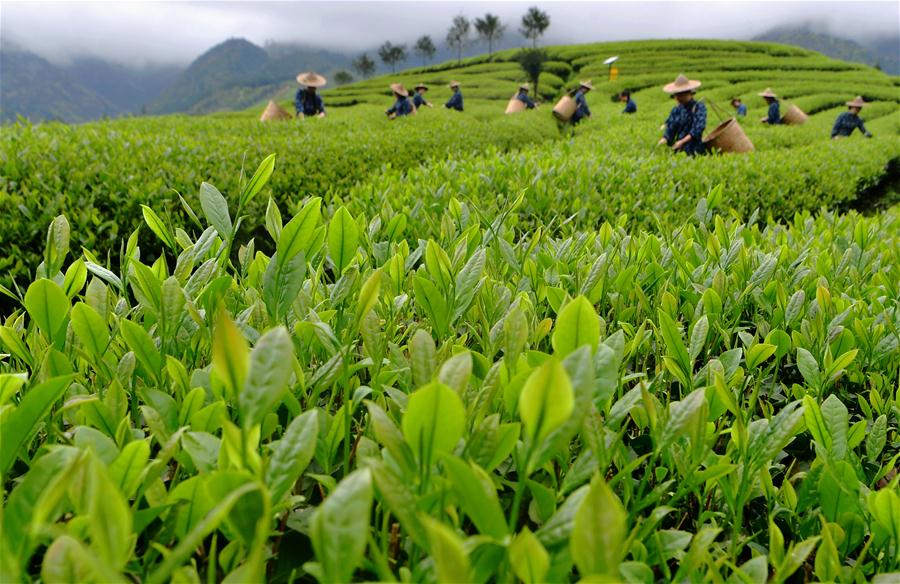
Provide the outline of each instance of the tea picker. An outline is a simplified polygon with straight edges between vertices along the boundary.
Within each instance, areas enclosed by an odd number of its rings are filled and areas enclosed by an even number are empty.
[[[872,134],[866,130],[863,121],[858,115],[861,110],[866,104],[861,95],[854,99],[845,103],[848,107],[848,111],[842,113],[838,116],[832,129],[831,135],[832,139],[850,136],[857,127],[866,137],[871,138]]]
[[[663,137],[659,140],[658,145],[668,145],[674,151],[682,151],[689,155],[700,154],[704,152],[704,144],[702,140],[702,136],[706,126],[707,113],[705,104],[694,99],[697,90],[701,85],[701,81],[689,79],[680,73],[674,81],[664,86],[663,91],[671,95],[678,103],[671,111],[665,123]]]
[[[295,97],[295,106],[298,118],[303,118],[309,116],[316,116],[324,118],[326,114],[323,99],[317,92],[317,88],[324,86],[327,82],[326,78],[314,72],[306,72],[298,75],[296,79],[301,86],[297,91]]]
[[[591,118],[591,113],[586,101],[585,94],[594,89],[591,80],[581,80],[579,86],[572,95],[565,95],[557,102],[552,111],[553,115],[562,123],[570,122],[573,126],[585,118]]]
[[[764,99],[768,105],[767,116],[761,119],[762,122],[770,125],[775,125],[783,123],[780,113],[780,104],[777,96],[770,88],[766,88],[763,92],[757,94]]]
[[[425,99],[424,94],[428,91],[428,87],[424,83],[420,83],[414,87],[415,93],[413,99],[413,105],[417,110],[423,106],[428,106],[426,107],[433,108],[433,104],[429,102]]]
[[[416,109],[408,99],[409,93],[402,84],[395,83],[390,85],[395,101],[393,105],[385,112],[389,119],[405,116],[416,113]]]
[[[449,87],[453,90],[453,94],[450,99],[446,102],[445,106],[447,109],[451,109],[462,112],[463,110],[463,97],[460,88],[459,82],[454,80],[450,83]]]

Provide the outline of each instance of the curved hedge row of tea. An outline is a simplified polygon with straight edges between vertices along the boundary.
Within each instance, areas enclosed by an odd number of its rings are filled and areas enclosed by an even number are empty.
[[[552,121],[499,117],[487,121],[440,112],[391,124],[372,108],[360,108],[351,115],[265,125],[245,117],[170,117],[129,119],[68,126],[60,124],[18,125],[5,128],[0,144],[0,216],[5,218],[0,229],[0,247],[5,253],[0,260],[1,284],[10,285],[10,277],[31,273],[40,261],[45,225],[57,214],[66,213],[73,226],[73,245],[118,254],[116,242],[141,223],[141,205],[151,205],[162,215],[184,217],[178,193],[194,205],[197,200],[196,185],[203,180],[213,180],[227,192],[236,193],[244,180],[239,169],[259,162],[270,151],[280,152],[280,172],[271,183],[272,193],[282,206],[309,196],[343,192],[368,177],[392,169],[410,169],[433,159],[458,156],[494,147],[504,152],[558,136]]]

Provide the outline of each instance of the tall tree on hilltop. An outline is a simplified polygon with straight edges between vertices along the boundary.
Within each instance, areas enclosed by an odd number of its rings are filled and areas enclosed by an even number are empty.
[[[538,38],[542,36],[544,32],[550,25],[550,16],[545,12],[541,11],[538,7],[535,6],[530,8],[522,18],[522,27],[520,31],[524,36],[532,41],[532,48],[536,48]]]
[[[516,54],[515,59],[519,64],[525,74],[534,87],[534,97],[539,96],[539,79],[543,69],[545,61],[547,61],[547,55],[544,49],[530,48],[532,49],[524,48]]]
[[[458,63],[461,62],[462,53],[469,41],[470,23],[468,19],[461,15],[455,16],[451,26],[447,34],[446,41],[449,47],[457,51]]]
[[[393,72],[396,73],[396,68],[398,64],[406,61],[407,57],[406,45],[393,45],[390,41],[386,41],[378,50],[379,57],[385,65],[390,66]]]
[[[474,25],[480,39],[488,44],[489,56],[493,54],[493,46],[495,42],[499,42],[503,37],[506,27],[503,23],[502,25],[498,16],[488,13],[482,18],[475,18]]]
[[[365,52],[352,62],[352,68],[356,71],[365,79],[369,78],[374,73],[376,66],[375,62],[370,59]]]
[[[335,73],[334,79],[337,85],[344,85],[353,82],[353,76],[348,72],[344,70],[340,70]]]
[[[422,58],[423,67],[434,58],[436,52],[436,48],[430,36],[428,35],[424,35],[417,40],[414,46],[414,52]]]

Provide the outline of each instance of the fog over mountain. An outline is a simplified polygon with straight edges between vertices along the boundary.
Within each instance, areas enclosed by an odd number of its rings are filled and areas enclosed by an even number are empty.
[[[409,54],[401,68],[423,64],[410,48],[418,36],[430,34],[438,48],[434,63],[456,58],[443,41],[452,17],[461,13],[471,19],[489,12],[499,15],[507,30],[495,49],[518,47],[528,44],[518,31],[520,17],[532,3],[360,2],[251,3],[247,2],[121,2],[25,3],[4,1],[0,33],[0,120],[9,121],[21,115],[35,121],[50,119],[74,122],[132,114],[203,113],[243,109],[292,88],[296,71],[310,69],[328,75],[351,68],[351,59],[365,50],[383,72],[388,69],[377,59],[377,47],[385,41],[408,44]],[[875,65],[892,74],[900,74],[900,2],[825,3],[821,2],[692,2],[596,3],[546,2],[537,4],[551,15],[551,25],[540,41],[544,45],[651,38],[719,38],[764,40],[796,45],[836,58]],[[475,40],[475,30],[463,56],[480,54],[487,49]]]
[[[857,41],[900,36],[900,2],[870,2],[420,2],[17,2],[5,0],[0,28],[2,39],[11,40],[53,63],[65,63],[77,56],[90,56],[127,64],[165,63],[185,66],[211,47],[229,38],[243,38],[263,47],[267,41],[299,43],[309,47],[344,52],[369,50],[385,41],[412,43],[421,34],[430,34],[441,46],[451,19],[459,13],[472,18],[492,11],[514,32],[525,9],[535,4],[550,14],[552,22],[542,41],[549,44],[652,38],[749,38],[781,25],[811,22],[825,32]]]

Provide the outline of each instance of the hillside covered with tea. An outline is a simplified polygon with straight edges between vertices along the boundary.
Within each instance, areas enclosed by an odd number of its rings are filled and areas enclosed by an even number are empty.
[[[0,139],[0,442],[0,581],[283,582],[893,582],[900,571],[899,385],[900,375],[900,78],[801,49],[766,43],[714,41],[646,41],[550,47],[534,96],[544,102],[535,110],[504,116],[506,103],[526,77],[512,50],[323,90],[328,117],[261,123],[265,100],[247,111],[196,117],[177,115],[87,123],[6,125]],[[709,108],[708,131],[731,115],[730,98],[740,96],[750,111],[739,121],[755,152],[687,157],[655,145],[673,102],[660,88],[681,73],[703,82],[697,94]],[[427,84],[433,106],[399,121],[385,118],[394,82]],[[591,118],[562,129],[550,112],[554,101],[589,78]],[[856,95],[866,101],[861,115],[872,138],[830,139],[832,123]],[[766,87],[810,116],[804,125],[763,126]],[[451,79],[461,84],[466,111],[445,110]],[[631,89],[638,113],[625,116],[615,95]],[[618,55],[616,81],[602,61]],[[271,96],[292,112],[292,94]]]

